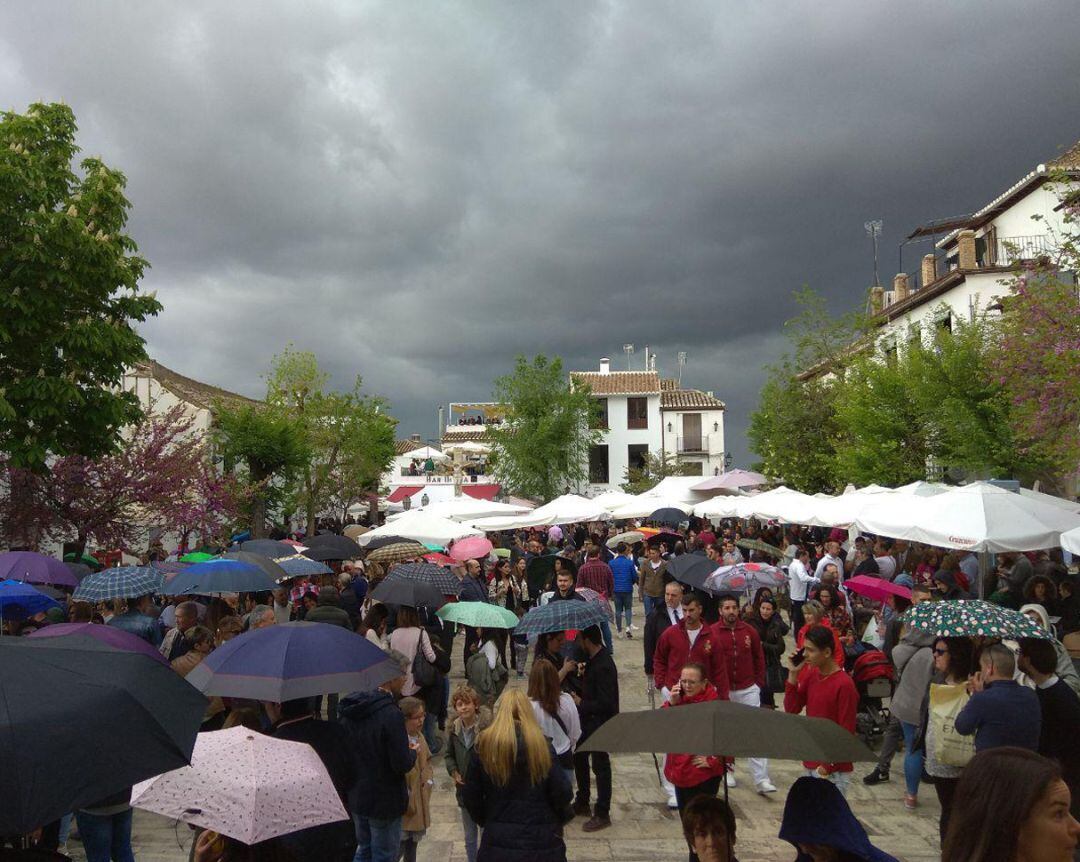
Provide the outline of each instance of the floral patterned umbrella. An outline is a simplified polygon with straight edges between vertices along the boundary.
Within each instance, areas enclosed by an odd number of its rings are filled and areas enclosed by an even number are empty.
[[[902,619],[913,627],[940,636],[952,637],[1029,638],[1050,638],[1049,634],[1037,623],[1022,613],[981,600],[949,600],[937,602],[923,602],[911,608]]]
[[[740,563],[735,565],[722,566],[706,578],[704,588],[715,593],[732,592],[745,590],[749,592],[764,587],[774,588],[786,583],[786,576],[782,570],[774,566],[761,563]]]

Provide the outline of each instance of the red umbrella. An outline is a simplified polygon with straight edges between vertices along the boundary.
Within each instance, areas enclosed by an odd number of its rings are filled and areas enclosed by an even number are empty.
[[[451,566],[456,565],[458,561],[447,555],[437,552],[433,552],[424,555],[424,559],[437,565],[444,566]]]
[[[905,587],[880,578],[864,575],[860,575],[849,579],[844,582],[844,587],[854,592],[876,601],[886,602],[889,596],[898,596],[910,600],[912,596],[912,591]]]
[[[456,541],[450,549],[449,555],[455,560],[463,562],[467,560],[486,558],[491,552],[494,546],[487,538],[480,536],[464,538]]]

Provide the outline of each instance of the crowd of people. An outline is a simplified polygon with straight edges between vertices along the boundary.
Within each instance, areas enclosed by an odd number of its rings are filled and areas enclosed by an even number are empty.
[[[1080,793],[1080,681],[1067,645],[1080,630],[1075,584],[1060,552],[1002,555],[985,583],[973,555],[839,532],[692,519],[684,530],[667,528],[633,542],[613,540],[615,527],[583,524],[491,536],[501,551],[454,566],[457,601],[492,602],[522,617],[534,606],[563,601],[593,601],[609,611],[602,624],[526,638],[508,630],[445,625],[432,608],[380,604],[370,592],[393,569],[361,559],[332,561],[333,575],[295,579],[270,594],[136,598],[96,606],[81,602],[6,626],[12,635],[67,620],[113,625],[152,644],[180,676],[187,676],[219,646],[244,632],[295,620],[341,626],[387,651],[401,672],[376,690],[271,704],[215,696],[207,707],[203,730],[237,726],[312,745],[353,820],[286,835],[253,849],[196,837],[192,858],[200,862],[245,858],[393,860],[422,858],[439,758],[454,788],[468,860],[565,860],[568,824],[579,817],[583,832],[599,832],[612,824],[613,764],[607,752],[580,750],[583,743],[621,709],[614,640],[640,638],[646,688],[662,709],[719,700],[826,719],[881,746],[879,763],[862,780],[868,786],[890,781],[892,762],[901,751],[905,807],[917,809],[921,785],[931,782],[939,802],[943,860],[1065,860],[1077,846]],[[846,801],[854,764],[805,761],[805,775],[789,788],[779,836],[797,847],[800,860],[889,859],[869,841]],[[660,771],[668,806],[678,811],[690,859],[734,859],[737,820],[720,791],[737,786],[742,766],[720,755],[668,754]],[[966,598],[978,593],[1030,617],[1048,637],[998,640],[940,636],[905,625],[903,613],[913,605]],[[89,862],[131,859],[131,808],[123,793],[72,813]],[[683,555],[699,555],[720,566],[760,562],[783,571],[782,583],[744,596],[689,586],[676,578]],[[751,786],[762,796],[779,793],[764,757],[750,757],[744,766]],[[903,589],[877,602],[845,585],[856,576],[869,576]],[[68,816],[39,835],[44,846],[63,847],[72,825]],[[889,682],[889,710],[869,693],[862,674]],[[456,673],[452,659],[457,634],[463,642]],[[997,781],[1015,789],[986,792]]]

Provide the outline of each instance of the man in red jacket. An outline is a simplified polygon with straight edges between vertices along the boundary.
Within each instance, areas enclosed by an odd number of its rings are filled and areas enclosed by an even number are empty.
[[[729,595],[722,598],[720,604],[720,619],[713,627],[713,634],[722,652],[727,678],[730,685],[730,700],[756,707],[761,707],[760,693],[765,684],[765,658],[757,630],[740,618],[738,598]],[[769,778],[767,758],[749,758],[751,775],[758,793],[763,794],[776,792],[776,788]],[[729,770],[725,779],[729,788],[735,786],[734,772]]]
[[[669,700],[672,687],[680,680],[683,667],[689,663],[696,663],[705,667],[707,679],[715,688],[720,699],[727,700],[729,696],[729,681],[720,646],[709,626],[704,625],[702,619],[702,605],[700,599],[690,593],[682,599],[683,618],[675,625],[669,626],[658,640],[653,659],[653,671],[655,686],[663,695],[665,702]]]

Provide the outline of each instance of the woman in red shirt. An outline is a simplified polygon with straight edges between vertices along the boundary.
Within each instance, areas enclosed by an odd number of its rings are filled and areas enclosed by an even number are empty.
[[[675,786],[676,800],[681,813],[691,800],[700,795],[716,796],[726,768],[724,757],[672,753],[667,755],[664,768],[664,776]],[[666,708],[721,699],[717,690],[708,680],[705,666],[692,661],[682,667],[679,681],[672,686],[669,701],[662,706]]]
[[[824,626],[813,626],[805,635],[803,647],[804,658],[794,653],[785,688],[784,708],[786,712],[798,714],[805,708],[808,717],[827,718],[854,734],[856,729],[856,715],[859,697],[853,681],[834,657],[835,650],[834,631]],[[852,763],[835,763],[803,762],[808,775],[830,779],[842,793],[846,793],[852,770]]]

